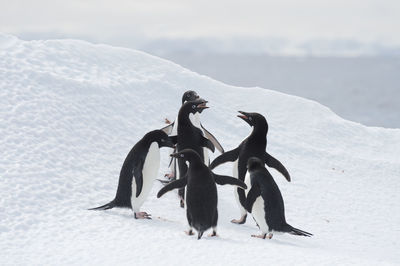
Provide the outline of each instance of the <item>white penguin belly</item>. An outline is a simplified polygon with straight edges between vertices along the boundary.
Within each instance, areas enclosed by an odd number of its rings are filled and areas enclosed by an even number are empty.
[[[239,198],[238,191],[237,193],[238,188],[234,187],[234,192],[235,198],[240,210],[241,216],[243,216],[247,214],[247,210],[241,205]],[[233,164],[233,177],[238,178],[238,158]],[[248,176],[247,177],[248,173],[246,172],[245,182],[246,184],[246,179],[250,180]],[[245,193],[247,196],[248,190],[246,188]],[[250,186],[248,185],[247,185],[248,187]],[[248,182],[250,182],[249,180]]]
[[[269,228],[266,222],[265,214],[264,201],[261,196],[259,196],[254,203],[253,208],[252,206],[252,211],[251,213],[253,217],[258,225],[262,233],[268,233],[268,230]]]
[[[258,225],[260,229],[263,233],[268,233],[268,226],[266,222],[265,214],[264,201],[260,195],[256,200],[253,205],[251,214]],[[247,171],[246,173],[245,180],[245,184],[246,184],[248,188],[245,193],[246,193],[246,198],[251,186],[251,182],[250,175]]]
[[[136,197],[136,185],[135,178],[133,178],[132,183],[132,191],[131,202],[133,210],[136,213],[140,211],[140,208],[146,199],[151,190],[153,183],[157,176],[159,170],[160,162],[160,152],[159,147],[157,142],[153,142],[150,146],[147,156],[146,156],[142,171],[143,183],[142,190],[138,197]]]

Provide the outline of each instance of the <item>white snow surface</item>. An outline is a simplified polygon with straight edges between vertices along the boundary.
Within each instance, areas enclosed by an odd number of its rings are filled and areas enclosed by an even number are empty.
[[[23,41],[8,35],[0,35],[0,230],[0,265],[268,265],[317,265],[348,264],[371,265],[400,264],[400,195],[400,129],[372,128],[344,120],[325,107],[315,102],[265,89],[233,87],[197,74],[168,61],[137,51],[73,40]],[[202,124],[218,138],[226,150],[234,149],[250,131],[250,127],[235,115],[238,110],[261,113],[266,116],[269,126],[267,150],[287,167],[293,180],[290,184],[275,170],[271,171],[282,192],[285,203],[287,222],[293,226],[315,234],[310,238],[287,235],[275,235],[270,241],[249,237],[259,232],[252,218],[240,226],[230,223],[231,219],[240,217],[231,186],[219,186],[219,209],[218,238],[205,236],[200,240],[186,235],[187,223],[184,209],[180,208],[176,192],[169,192],[158,200],[155,195],[162,185],[156,182],[142,210],[153,214],[153,220],[134,220],[132,210],[87,211],[114,199],[121,165],[130,149],[148,131],[163,127],[165,118],[173,119],[177,114],[183,92],[192,88],[209,101],[210,108],[201,113]],[[161,153],[160,179],[165,174],[169,160],[165,147]],[[220,174],[232,174],[232,164],[228,163],[215,169]]]

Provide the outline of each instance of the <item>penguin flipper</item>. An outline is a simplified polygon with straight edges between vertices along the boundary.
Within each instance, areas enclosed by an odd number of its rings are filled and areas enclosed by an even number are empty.
[[[204,137],[202,137],[202,141],[201,146],[205,147],[209,149],[214,153],[215,151],[215,147],[213,143],[208,139]]]
[[[287,170],[282,164],[281,162],[266,152],[265,151],[264,157],[265,163],[270,167],[275,169],[281,173],[286,179],[289,183],[291,180],[291,179],[290,175]]]
[[[169,135],[173,132],[172,131],[175,121],[174,122],[160,129],[160,130],[164,131],[167,135]]]
[[[234,185],[238,186],[243,189],[247,189],[247,185],[242,181],[236,178],[228,176],[222,175],[220,175],[213,173],[214,178],[216,183],[220,185],[231,184],[229,185]]]
[[[167,192],[177,188],[181,188],[187,185],[187,180],[186,176],[182,178],[174,181],[163,187],[157,194],[157,198],[159,198],[164,194]]]
[[[202,124],[200,124],[200,125],[204,132],[207,139],[208,139],[212,142],[219,152],[224,153],[224,150],[222,146],[218,141],[208,130],[204,128]]]
[[[144,159],[141,159],[141,158],[136,161],[133,167],[133,175],[135,179],[136,187],[136,196],[137,198],[140,194],[142,190],[143,184],[143,176],[142,172],[144,164]]]
[[[252,212],[252,208],[254,203],[259,196],[261,196],[261,191],[258,185],[256,184],[254,184],[249,191],[247,195],[245,206],[246,210],[250,213]]]
[[[215,159],[213,161],[210,166],[210,169],[214,169],[217,166],[226,162],[230,161],[234,161],[238,158],[239,154],[239,147],[237,147],[237,148],[230,151],[224,153],[219,156]]]

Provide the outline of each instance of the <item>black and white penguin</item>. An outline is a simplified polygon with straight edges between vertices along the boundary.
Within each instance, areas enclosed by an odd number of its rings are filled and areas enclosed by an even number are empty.
[[[250,177],[250,184],[247,184],[249,188],[246,200],[246,208],[252,215],[259,227],[262,234],[260,235],[253,235],[251,236],[265,239],[266,237],[270,239],[272,238],[274,232],[285,232],[290,234],[310,237],[312,234],[293,227],[286,222],[284,208],[284,202],[280,191],[272,176],[266,168],[263,161],[255,157],[251,157],[248,161],[247,166]]]
[[[217,139],[201,124],[200,118],[200,114],[203,109],[200,109],[199,111],[193,114],[191,113],[189,114],[189,118],[193,125],[201,130],[204,136],[210,140],[214,145],[219,152],[224,153],[224,149]],[[169,167],[169,172],[165,176],[171,179],[173,179],[179,176],[179,168],[178,170],[176,159],[172,158]],[[178,130],[178,117],[172,123],[161,129],[165,132],[170,136],[176,136],[178,133],[177,128]],[[196,100],[200,98],[196,91],[188,90],[183,94],[182,99],[182,105],[187,102]],[[209,156],[208,152],[205,147],[203,150],[205,164],[209,165]],[[172,149],[170,154],[171,154],[177,151]],[[163,183],[167,182],[162,181]]]
[[[110,202],[100,207],[89,209],[92,210],[105,210],[117,207],[133,208],[135,219],[150,219],[150,215],[145,212],[140,212],[140,208],[146,199],[152,187],[153,183],[157,176],[160,163],[160,147],[168,147],[173,148],[174,146],[173,140],[162,130],[155,130],[146,134],[140,141],[136,143],[128,154],[121,169],[120,174],[117,192],[115,198]]]
[[[233,171],[233,176],[238,178],[243,181],[245,180],[247,170],[246,166],[247,162],[250,157],[256,157],[262,159],[268,166],[276,169],[290,182],[291,178],[288,172],[282,163],[266,152],[267,141],[266,137],[268,130],[268,124],[264,116],[258,113],[250,113],[239,111],[242,114],[238,116],[254,128],[250,135],[245,139],[241,143],[238,147],[219,156],[211,163],[210,168],[212,169],[221,164],[230,161],[234,162]],[[246,222],[247,212],[245,208],[245,191],[239,188],[237,188],[235,192],[235,196],[239,206],[241,214],[241,218],[232,220],[233,223],[242,224]]]
[[[213,143],[208,139],[204,137],[202,132],[200,129],[193,125],[189,117],[190,114],[194,114],[208,108],[206,105],[207,101],[200,98],[194,101],[189,101],[184,104],[180,109],[178,116],[178,127],[177,144],[176,149],[178,152],[187,149],[191,149],[198,153],[202,161],[205,162],[204,157],[204,148],[208,148],[213,152],[215,151],[215,147]],[[177,158],[179,173],[177,179],[181,178],[186,175],[187,169],[187,165],[183,159]],[[184,189],[180,189],[178,193],[180,197],[180,206],[184,208],[184,196],[185,192]]]
[[[189,167],[186,174],[183,178],[176,180],[165,186],[158,192],[157,196],[158,198],[167,192],[173,189],[187,187],[186,204],[187,219],[189,226],[188,235],[193,235],[193,227],[198,233],[198,240],[202,237],[203,233],[211,227],[213,231],[211,236],[217,236],[216,230],[218,218],[217,202],[218,202],[216,183],[220,185],[229,184],[239,186],[244,189],[246,189],[246,185],[241,181],[232,177],[214,174],[203,162],[198,153],[190,149],[185,149],[177,153],[172,154],[171,156],[189,162]]]

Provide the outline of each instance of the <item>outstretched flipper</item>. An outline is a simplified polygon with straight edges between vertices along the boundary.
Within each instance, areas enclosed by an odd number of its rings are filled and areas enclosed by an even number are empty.
[[[282,164],[281,162],[266,152],[265,151],[264,157],[265,163],[270,167],[275,169],[281,173],[286,179],[289,183],[291,180],[291,179],[290,175],[287,170]]]
[[[164,131],[167,135],[170,135],[172,132],[173,127],[175,122],[174,122],[170,124],[160,129],[160,130]]]
[[[247,195],[245,206],[246,210],[250,213],[252,212],[252,208],[254,203],[259,196],[261,196],[261,191],[258,185],[256,184],[254,184],[251,188]]]
[[[182,188],[187,185],[187,180],[186,176],[182,178],[174,181],[165,186],[158,192],[157,197],[158,198],[159,198],[164,194],[167,192],[177,188]]]
[[[135,179],[136,187],[136,196],[137,198],[140,194],[142,190],[143,184],[143,177],[142,172],[144,164],[144,159],[140,158],[142,159],[136,160],[133,166],[133,170],[132,173]]]
[[[211,163],[210,168],[210,169],[214,169],[217,166],[226,162],[230,161],[234,161],[238,158],[239,154],[239,147],[237,148],[232,150],[224,153],[219,156]]]
[[[230,177],[231,176],[220,175],[213,173],[214,178],[216,183],[220,185],[230,184],[231,185],[235,185],[240,187],[243,189],[247,189],[247,185],[242,181],[236,178]]]
[[[202,128],[207,139],[209,139],[213,144],[219,152],[224,153],[224,150],[222,146],[214,136],[206,129],[201,125],[203,124],[200,124],[201,128]]]
[[[215,147],[213,143],[208,139],[204,137],[202,137],[202,141],[201,146],[204,147],[208,148],[209,149],[214,153],[215,151]]]

